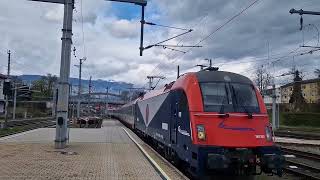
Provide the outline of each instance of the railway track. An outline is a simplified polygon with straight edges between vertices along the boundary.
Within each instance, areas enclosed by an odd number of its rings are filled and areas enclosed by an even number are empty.
[[[46,117],[44,118],[38,118],[26,119],[10,120],[8,123],[8,130],[3,132],[4,133],[0,133],[0,137],[3,137],[19,133],[35,129],[40,128],[51,127],[55,126],[55,122],[54,118],[50,117]]]
[[[300,151],[298,150],[285,147],[281,147],[282,151],[286,154],[294,155],[297,158],[294,158],[286,157],[286,165],[284,169],[288,172],[296,175],[305,177],[308,179],[313,179],[320,180],[320,154],[316,154],[308,152]]]
[[[283,130],[281,131],[275,131],[275,136],[281,137],[285,137],[298,139],[315,140],[320,140],[320,134],[317,133],[303,132],[288,131]]]

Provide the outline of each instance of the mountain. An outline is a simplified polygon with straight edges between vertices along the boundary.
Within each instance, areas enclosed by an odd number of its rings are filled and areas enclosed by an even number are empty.
[[[108,87],[109,88],[109,92],[115,93],[117,94],[122,91],[128,91],[128,88],[132,88],[133,86],[133,84],[124,82],[119,82],[111,80],[103,80],[99,79],[97,80],[92,80],[92,91],[95,92],[106,92],[106,88]],[[21,75],[17,77],[20,79],[25,83],[29,85],[34,81],[41,79],[42,76],[40,75]],[[73,92],[77,91],[78,87],[78,78],[70,78],[69,81],[72,85],[72,87],[74,90]],[[89,80],[84,79],[83,78],[81,82],[82,84],[82,88],[84,92],[88,92],[89,86]]]

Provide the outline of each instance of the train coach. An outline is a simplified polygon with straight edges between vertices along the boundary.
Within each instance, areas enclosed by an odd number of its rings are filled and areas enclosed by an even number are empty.
[[[259,92],[254,85],[248,78],[238,74],[220,71],[203,70],[203,71],[188,73],[181,76],[174,82],[166,85],[162,88],[157,90],[153,90],[145,94],[136,100],[112,112],[112,114],[131,128],[139,135],[152,141],[155,146],[163,152],[164,157],[171,161],[184,166],[191,173],[193,177],[200,178],[206,177],[216,174],[231,174],[245,176],[250,176],[259,174],[262,172],[269,174],[281,176],[284,159],[279,148],[274,145],[273,138],[272,128],[269,122],[267,111],[262,98]]]

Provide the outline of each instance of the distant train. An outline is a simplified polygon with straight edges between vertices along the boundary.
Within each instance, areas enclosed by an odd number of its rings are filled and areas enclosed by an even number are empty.
[[[262,98],[259,92],[248,78],[238,74],[228,72],[203,70],[198,72],[187,73],[178,78],[176,81],[166,85],[161,89],[148,92],[136,100],[127,104],[120,108],[112,111],[112,115],[117,118],[141,136],[152,142],[158,150],[160,149],[164,156],[171,161],[184,166],[192,176],[200,179],[215,174],[229,174],[244,176],[249,176],[256,175],[262,172],[269,174],[275,174],[281,177],[284,160],[280,148],[274,145],[272,128],[269,122],[267,111]]]

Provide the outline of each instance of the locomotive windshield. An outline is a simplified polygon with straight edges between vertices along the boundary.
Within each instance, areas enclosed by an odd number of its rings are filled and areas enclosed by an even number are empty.
[[[215,112],[226,113],[228,112],[259,113],[260,109],[258,103],[256,94],[253,85],[248,84],[232,83],[218,82],[213,83],[202,83],[201,88],[204,105],[204,111],[209,112]]]

